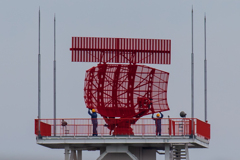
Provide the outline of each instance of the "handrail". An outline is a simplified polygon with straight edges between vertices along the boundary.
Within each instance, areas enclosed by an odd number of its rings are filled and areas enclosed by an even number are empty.
[[[120,120],[124,123],[129,122],[132,132],[129,132],[130,135],[141,136],[156,136],[156,128],[155,121],[151,118],[143,118],[139,119],[136,123],[132,124],[132,119],[127,118],[123,119],[114,119],[116,123],[112,125],[116,128],[112,128],[111,131],[103,118],[98,118],[97,121],[98,122],[97,129],[97,136],[106,136],[113,135],[115,131],[115,134],[120,132],[116,132],[116,129]],[[56,136],[92,136],[93,132],[92,118],[57,118],[56,121]],[[191,135],[191,118],[161,118],[161,136],[187,136]],[[202,137],[209,140],[210,138],[210,124],[209,124],[198,119],[194,118],[194,135]],[[54,119],[41,119],[41,136],[54,136],[53,130],[54,124]],[[35,119],[35,133],[37,136],[38,124],[38,119]],[[63,127],[62,123],[63,119],[68,124]],[[118,128],[118,130],[125,129],[125,130],[130,128]],[[127,131],[123,133],[128,133]]]

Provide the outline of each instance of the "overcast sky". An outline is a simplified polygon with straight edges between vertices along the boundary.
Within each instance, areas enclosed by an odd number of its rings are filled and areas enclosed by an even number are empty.
[[[209,149],[190,149],[190,159],[199,160],[234,160],[239,159],[238,151],[240,140],[239,114],[240,100],[239,96],[240,84],[239,64],[240,54],[240,8],[240,1],[234,0],[203,0],[199,1],[181,0],[170,1],[154,0],[57,0],[0,0],[0,7],[0,110],[0,118],[1,122],[0,133],[0,160],[7,160],[55,160],[64,159],[64,150],[53,150],[36,144],[34,132],[34,120],[37,116],[37,87],[38,22],[38,11],[41,7],[41,39],[42,73],[42,99],[41,103],[42,109],[42,118],[53,118],[53,25],[54,13],[56,14],[57,52],[57,118],[84,118],[88,117],[86,108],[83,99],[83,92],[85,71],[98,63],[71,63],[71,36],[144,38],[172,39],[172,65],[149,65],[156,68],[170,73],[168,88],[168,100],[170,111],[164,112],[164,116],[179,117],[179,112],[184,110],[190,118],[191,112],[191,68],[191,10],[193,4],[194,12],[194,43],[195,65],[195,117],[204,120],[204,83],[203,79],[204,49],[204,12],[207,16],[207,52],[208,74],[208,119],[211,126],[211,137]],[[96,159],[100,153],[91,151],[83,153],[83,160],[89,160]],[[160,155],[157,159],[164,159]]]

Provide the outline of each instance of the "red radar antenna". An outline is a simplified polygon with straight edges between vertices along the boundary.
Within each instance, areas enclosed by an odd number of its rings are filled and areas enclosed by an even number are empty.
[[[84,96],[86,107],[91,109],[95,109],[105,120],[107,124],[106,126],[110,129],[110,134],[113,129],[113,135],[132,135],[134,134],[131,127],[140,117],[150,114],[170,110],[167,101],[167,87],[169,74],[170,73],[143,65],[138,65],[135,63],[162,64],[171,64],[171,40],[151,39],[114,38],[79,37],[72,37],[72,48],[69,49],[72,51],[72,62],[99,62],[98,66],[93,67],[86,71],[84,90]],[[128,64],[121,64],[123,63],[130,63]]]
[[[144,39],[122,38],[110,38],[88,37],[72,37],[72,48],[69,49],[72,51],[72,62],[98,62],[103,63],[101,62],[112,63],[135,63],[156,64],[171,64],[171,40],[153,39]]]

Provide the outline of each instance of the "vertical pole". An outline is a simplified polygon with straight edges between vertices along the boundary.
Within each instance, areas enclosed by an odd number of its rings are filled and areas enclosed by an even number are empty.
[[[204,97],[205,97],[204,101],[205,105],[205,122],[207,122],[207,66],[206,51],[206,15],[205,13],[204,22],[204,50],[205,54],[204,65],[204,88],[205,86],[204,93],[205,93]]]
[[[191,114],[192,122],[191,127],[192,125],[191,130],[191,136],[193,136],[194,132],[194,122],[193,124],[194,120],[194,60],[193,45],[193,7],[192,10],[192,46],[191,61]]]
[[[70,155],[69,151],[69,149],[70,151],[69,146],[65,146],[65,154],[64,152],[65,156],[65,160],[69,160],[70,157],[68,156]]]
[[[185,144],[185,148],[186,160],[189,160],[189,155],[188,144]]]
[[[78,154],[77,159],[78,160],[82,160],[82,150],[77,150],[77,156]]]
[[[53,61],[54,65],[54,136],[56,136],[56,23],[55,14],[54,16],[54,63]]]
[[[73,149],[72,148],[70,156],[70,160],[77,160],[76,151],[77,150]]]
[[[41,76],[40,78],[41,74],[41,62],[40,47],[40,6],[39,9],[39,23],[38,38],[39,38],[38,41],[38,136],[41,136],[40,124],[41,114],[40,104],[41,96]]]
[[[143,148],[141,147],[139,147],[139,160],[143,160]]]
[[[165,144],[165,160],[170,160],[170,144]]]

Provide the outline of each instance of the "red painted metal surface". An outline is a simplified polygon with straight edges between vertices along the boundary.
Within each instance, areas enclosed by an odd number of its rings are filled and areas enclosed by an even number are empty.
[[[87,108],[94,109],[100,114],[104,117],[112,117],[131,118],[133,117],[138,118],[148,114],[170,110],[167,101],[167,88],[169,73],[153,68],[147,66],[141,65],[108,64],[99,64],[99,65],[90,69],[86,71],[84,93],[84,97]]]
[[[69,49],[72,51],[72,62],[95,62],[126,63],[133,63],[164,64],[171,64],[171,40],[163,39],[144,39],[122,38],[111,38],[89,37],[72,37],[72,48]]]
[[[41,132],[40,134],[43,136],[51,136],[51,127],[52,125],[42,122],[40,122],[40,126]],[[35,134],[38,135],[38,119],[35,119]]]
[[[197,119],[196,124],[197,122],[197,135],[205,137],[206,139],[210,139],[210,124],[207,123]]]
[[[63,120],[67,122],[67,126],[63,126],[61,125],[62,119],[57,119],[56,122],[56,136],[92,136],[93,131],[92,128],[92,123],[90,118],[84,118],[78,119],[80,118],[76,119],[65,119]],[[179,136],[187,136],[191,135],[191,131],[189,129],[191,125],[190,120],[191,122],[191,118],[173,118],[167,119],[169,118],[163,118],[161,127],[162,131],[162,136],[172,136],[170,137]],[[134,124],[130,124],[135,136],[155,136],[156,134],[156,129],[155,122],[153,119],[149,118],[141,118]],[[205,132],[208,129],[210,134],[210,131],[209,124],[201,121],[201,123],[197,122],[199,121],[198,119],[194,119],[194,135],[202,137],[209,140],[210,136],[206,135]],[[106,123],[104,119],[102,118],[98,118],[98,125],[97,130],[98,132],[98,136],[106,136],[113,135],[113,133],[109,128],[104,126]],[[54,123],[54,119],[41,119],[42,123],[52,127],[53,128]],[[41,136],[54,136],[53,130],[50,130],[50,134],[44,135]],[[121,119],[129,122],[133,120],[131,119]],[[116,124],[117,124],[116,120],[121,120],[119,119],[115,119]],[[35,129],[37,124],[38,123],[35,123]],[[130,131],[128,135],[131,135]],[[44,128],[41,128],[41,132],[42,130]],[[35,134],[37,135],[36,131]],[[36,122],[37,118],[35,121]]]

